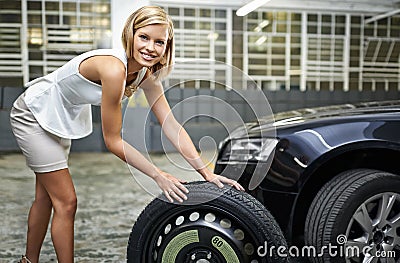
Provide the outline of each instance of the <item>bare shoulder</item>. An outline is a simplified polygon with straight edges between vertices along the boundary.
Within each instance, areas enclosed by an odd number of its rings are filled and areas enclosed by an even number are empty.
[[[79,69],[80,73],[87,78],[92,81],[97,82],[103,82],[107,80],[116,81],[125,81],[125,66],[122,61],[117,58],[113,56],[93,56],[81,62]]]
[[[113,56],[99,56],[97,61],[96,62],[96,67],[99,74],[101,80],[111,79],[113,81],[118,81],[116,80],[125,81],[126,75],[126,71],[125,66],[122,61],[117,58]]]

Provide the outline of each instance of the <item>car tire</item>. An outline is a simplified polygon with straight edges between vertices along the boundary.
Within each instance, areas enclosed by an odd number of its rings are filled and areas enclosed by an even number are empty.
[[[287,249],[287,245],[281,230],[272,216],[261,203],[248,194],[225,186],[221,189],[210,183],[198,182],[186,185],[189,191],[188,200],[183,204],[171,203],[162,195],[155,199],[142,211],[132,229],[129,239],[127,254],[127,262],[144,263],[155,262],[164,263],[207,262],[224,263],[289,262],[288,258],[277,254],[277,247],[283,247],[282,251]],[[269,248],[273,245],[276,249],[270,254],[264,255],[266,244]]]
[[[305,225],[305,243],[308,249],[314,248],[313,255],[308,255],[311,261],[324,263],[337,262],[398,262],[400,255],[400,224],[395,222],[400,214],[400,177],[390,173],[367,169],[358,169],[343,172],[324,185],[318,193],[310,206]],[[378,217],[380,212],[385,212],[385,216]],[[381,257],[372,258],[373,255],[380,255]]]

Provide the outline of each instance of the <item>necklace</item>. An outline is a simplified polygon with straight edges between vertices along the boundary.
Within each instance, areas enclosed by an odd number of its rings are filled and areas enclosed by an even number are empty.
[[[128,72],[127,74],[128,76],[131,75],[139,73],[137,72]]]

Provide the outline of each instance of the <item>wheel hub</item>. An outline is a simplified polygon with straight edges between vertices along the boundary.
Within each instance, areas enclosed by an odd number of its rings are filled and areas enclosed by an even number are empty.
[[[378,251],[388,251],[393,249],[394,248],[394,244],[395,238],[391,233],[391,226],[387,225],[382,228],[382,229],[378,228],[374,229],[372,233],[371,238],[369,242],[369,245],[373,247]]]
[[[372,239],[373,243],[377,244],[381,244],[384,240],[385,238],[385,234],[380,230],[378,230],[374,232],[373,235]]]

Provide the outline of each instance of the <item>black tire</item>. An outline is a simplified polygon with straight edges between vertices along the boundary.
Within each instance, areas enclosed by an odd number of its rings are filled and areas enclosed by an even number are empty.
[[[220,189],[213,184],[199,182],[186,185],[189,190],[188,199],[185,204],[170,203],[162,196],[153,200],[141,213],[132,229],[129,240],[127,252],[127,263],[147,263],[151,262],[164,263],[208,262],[223,263],[289,262],[288,258],[278,256],[276,248],[272,255],[263,255],[265,242],[268,247],[274,246],[277,248],[281,246],[287,249],[287,245],[281,230],[272,216],[261,203],[248,194],[227,187]],[[192,199],[196,204],[188,204]],[[261,245],[262,249],[257,252]]]
[[[308,248],[313,247],[316,251],[315,255],[309,255],[312,262],[330,263],[343,262],[349,263],[358,262],[399,262],[400,252],[400,226],[389,221],[400,215],[400,176],[381,171],[366,169],[358,169],[343,172],[323,186],[311,204],[305,223],[305,242]],[[387,216],[378,221],[372,221],[378,218],[378,210],[387,212]],[[371,257],[362,252],[367,250],[372,255],[380,255],[380,258],[376,257],[371,261],[366,260]],[[392,198],[391,206],[383,206],[382,202]]]

